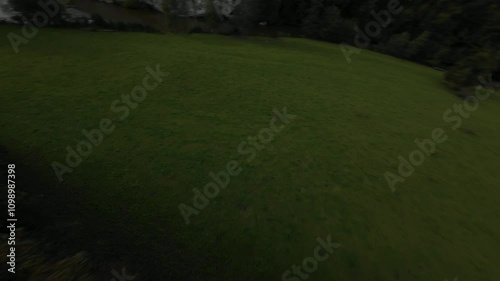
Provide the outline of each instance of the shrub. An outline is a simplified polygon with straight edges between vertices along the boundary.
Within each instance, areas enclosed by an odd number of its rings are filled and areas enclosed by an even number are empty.
[[[409,42],[408,46],[406,50],[406,55],[411,58],[419,54],[424,48],[428,43],[430,35],[430,31],[424,31],[418,36],[413,40]]]
[[[389,53],[399,57],[405,57],[406,55],[406,49],[409,43],[409,40],[410,36],[408,32],[402,32],[404,33],[392,35],[385,46],[385,50]]]
[[[487,76],[492,73],[498,71],[499,66],[498,63],[498,52],[496,55],[492,49],[487,48],[485,49],[477,49],[472,52],[472,54],[457,62],[445,75],[445,84],[456,90],[465,87],[478,85],[479,83],[477,77],[480,75]]]

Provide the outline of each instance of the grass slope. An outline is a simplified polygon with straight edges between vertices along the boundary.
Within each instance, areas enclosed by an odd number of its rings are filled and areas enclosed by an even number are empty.
[[[54,188],[77,194],[88,208],[114,221],[117,235],[131,235],[134,244],[153,257],[158,276],[204,280],[281,280],[282,273],[312,254],[317,245],[316,238],[329,236],[343,245],[311,275],[310,280],[403,280],[440,281],[458,276],[460,280],[496,280],[500,275],[499,168],[500,151],[499,100],[490,98],[461,126],[476,135],[453,130],[442,118],[443,112],[460,101],[441,87],[441,73],[425,67],[368,51],[353,56],[353,63],[347,64],[338,46],[302,39],[237,38],[203,35],[158,35],[134,33],[100,33],[55,29],[44,29],[15,55],[5,36],[0,45],[0,72],[1,96],[0,111],[1,143],[52,180]],[[97,128],[101,118],[113,118],[116,128],[73,173],[67,175],[63,185],[57,184],[50,166],[52,161],[64,162],[66,145],[74,147],[83,137],[80,130]],[[428,138],[436,126],[446,130],[449,139],[392,194],[386,183],[383,172],[395,172],[399,163],[397,155],[407,156],[415,147],[414,138]],[[201,188],[210,181],[209,172],[222,170],[230,159],[241,161],[243,170],[189,225],[185,224],[178,209],[180,203],[192,204],[193,188]],[[119,115],[109,110],[112,101],[139,85],[146,74],[145,67],[157,65],[171,74],[123,121],[116,120]],[[285,108],[296,117],[250,164],[237,152],[238,144],[269,125],[273,108]],[[0,33],[21,32],[17,26],[0,26]],[[96,243],[107,238],[94,232]]]

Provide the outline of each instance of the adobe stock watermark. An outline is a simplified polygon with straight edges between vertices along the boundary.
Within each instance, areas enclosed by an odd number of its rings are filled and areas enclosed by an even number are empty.
[[[121,274],[119,274],[114,268],[111,272],[113,275],[114,277],[109,281],[130,281],[135,279],[136,277],[137,276],[129,275],[126,272],[126,270],[124,266],[121,270]]]
[[[102,118],[96,128],[88,131],[84,128],[81,132],[84,139],[77,143],[74,149],[71,145],[66,146],[66,152],[65,164],[55,161],[50,164],[59,181],[63,182],[63,175],[67,173],[72,173],[83,161],[87,159],[92,152],[94,147],[98,147],[102,142],[105,136],[111,134],[116,128],[111,118]],[[120,99],[114,100],[110,105],[110,110],[114,113],[118,113],[121,115],[118,118],[119,121],[124,121],[130,114],[130,109],[136,109],[140,102],[143,102],[147,97],[149,92],[154,90],[163,82],[163,78],[169,75],[169,73],[161,71],[160,65],[156,65],[156,70],[148,66],[145,69],[148,74],[142,79],[142,84],[135,87],[131,90],[130,94],[122,94]]]
[[[183,218],[186,224],[189,225],[191,221],[190,218],[193,215],[199,215],[201,210],[205,209],[209,204],[210,200],[218,196],[221,190],[227,187],[232,177],[239,175],[243,169],[240,164],[240,161],[234,160],[229,160],[226,164],[224,169],[216,173],[212,171],[209,174],[211,181],[204,186],[203,192],[197,188],[192,189],[194,195],[192,201],[192,207],[181,202],[178,207]],[[290,122],[298,116],[287,113],[287,109],[285,106],[282,111],[276,109],[272,110],[276,117],[271,118],[268,128],[261,129],[256,136],[249,136],[246,141],[243,141],[238,145],[237,150],[240,155],[249,155],[244,162],[250,163],[256,158],[257,152],[265,149],[267,144],[271,143],[274,139],[275,135],[281,132]],[[282,122],[278,127],[277,123],[278,119]]]
[[[23,16],[22,18],[24,23],[23,27],[21,29],[21,36],[13,32],[8,32],[7,37],[15,53],[15,54],[19,53],[19,47],[21,44],[25,44],[29,43],[29,40],[35,37],[38,33],[38,28],[47,26],[51,19],[58,15],[61,10],[61,6],[68,4],[70,0],[39,0],[38,5],[42,9],[34,13],[33,18],[33,23],[31,22]]]
[[[427,157],[435,153],[437,145],[442,144],[448,139],[448,136],[443,128],[434,128],[431,133],[431,137],[426,139],[415,139],[416,149],[409,153],[408,159],[400,155],[398,157],[399,163],[397,174],[387,171],[384,175],[387,183],[392,192],[395,192],[395,187],[397,183],[402,183],[415,172],[415,168],[421,166],[425,161]],[[463,119],[467,119],[480,107],[480,102],[488,99],[495,91],[492,85],[496,85],[492,79],[491,73],[489,77],[477,76],[481,85],[476,87],[475,94],[466,98],[462,103],[454,104],[452,108],[445,110],[442,115],[444,122],[452,124],[451,129],[455,131],[461,127]]]
[[[313,272],[314,273],[318,268],[320,262],[327,260],[334,251],[334,249],[338,248],[342,245],[338,243],[333,243],[331,240],[331,235],[328,235],[326,241],[319,237],[315,240],[320,244],[314,249],[312,256],[304,258],[299,266],[294,264],[290,269],[285,271],[282,275],[282,281],[294,281],[307,280]],[[324,253],[320,253],[321,250]]]
[[[353,47],[345,42],[341,43],[339,46],[346,60],[350,64],[352,61],[351,56],[354,54],[359,54],[361,51],[361,49],[368,47],[371,41],[370,37],[375,38],[381,34],[382,28],[386,28],[392,21],[393,15],[397,15],[401,13],[404,9],[399,0],[389,0],[387,5],[387,9],[376,12],[373,10],[369,13],[374,17],[375,21],[368,22],[365,26],[364,31],[359,28],[358,26],[354,27],[356,34],[354,38],[354,43],[357,48]]]

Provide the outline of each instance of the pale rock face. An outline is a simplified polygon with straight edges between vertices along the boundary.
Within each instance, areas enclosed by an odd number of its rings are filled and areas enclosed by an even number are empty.
[[[231,17],[233,12],[238,5],[241,4],[242,0],[215,0],[214,3],[215,10],[218,14],[220,16],[224,16],[229,18]]]
[[[181,0],[177,2],[177,10],[173,12],[180,16],[199,16],[204,15],[207,11],[207,5],[205,1],[203,0]]]
[[[17,13],[11,10],[8,0],[0,0],[0,21],[13,22],[11,19],[11,17],[15,16]]]
[[[177,5],[177,10],[173,12],[180,16],[188,16],[192,17],[197,16],[201,16],[207,13],[208,7],[210,1],[204,0],[178,0]],[[231,17],[233,10],[244,0],[214,0],[213,5],[215,10],[219,16]]]
[[[205,15],[210,8],[206,5],[210,5],[208,0],[177,0],[176,9],[171,12],[179,16],[184,16],[193,17]],[[213,0],[214,11],[221,17],[231,18],[234,10],[243,0]],[[16,13],[9,10],[8,0],[0,0],[0,20],[7,20]],[[149,5],[159,11],[163,12],[163,4],[164,0],[138,0],[141,2]],[[126,0],[96,0],[105,3],[122,3]]]

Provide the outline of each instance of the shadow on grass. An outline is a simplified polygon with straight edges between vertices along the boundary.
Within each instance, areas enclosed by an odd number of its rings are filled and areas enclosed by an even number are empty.
[[[4,147],[0,145],[0,173],[3,178],[7,178],[7,164],[15,163],[16,185],[16,245],[21,249],[17,250],[15,280],[46,280],[47,276],[59,274],[61,279],[49,279],[53,280],[111,280],[115,277],[112,273],[113,270],[120,273],[124,267],[128,276],[135,276],[134,280],[207,280],[205,275],[200,269],[202,258],[199,254],[185,252],[168,237],[163,240],[169,250],[169,264],[160,264],[158,256],[158,248],[153,245],[138,245],[132,234],[122,231],[123,227],[118,221],[85,207],[77,192],[71,192],[70,188],[64,187],[51,180],[49,175],[38,172],[26,161],[11,153]],[[0,280],[11,280],[14,275],[2,269]],[[1,210],[7,210],[7,198],[3,195],[0,204]],[[8,229],[3,226],[0,235],[6,237]],[[7,249],[6,239],[2,239],[1,248]],[[7,186],[2,183],[2,190],[7,194]],[[1,261],[5,264],[7,256],[3,255]],[[7,221],[5,216],[2,221]]]

